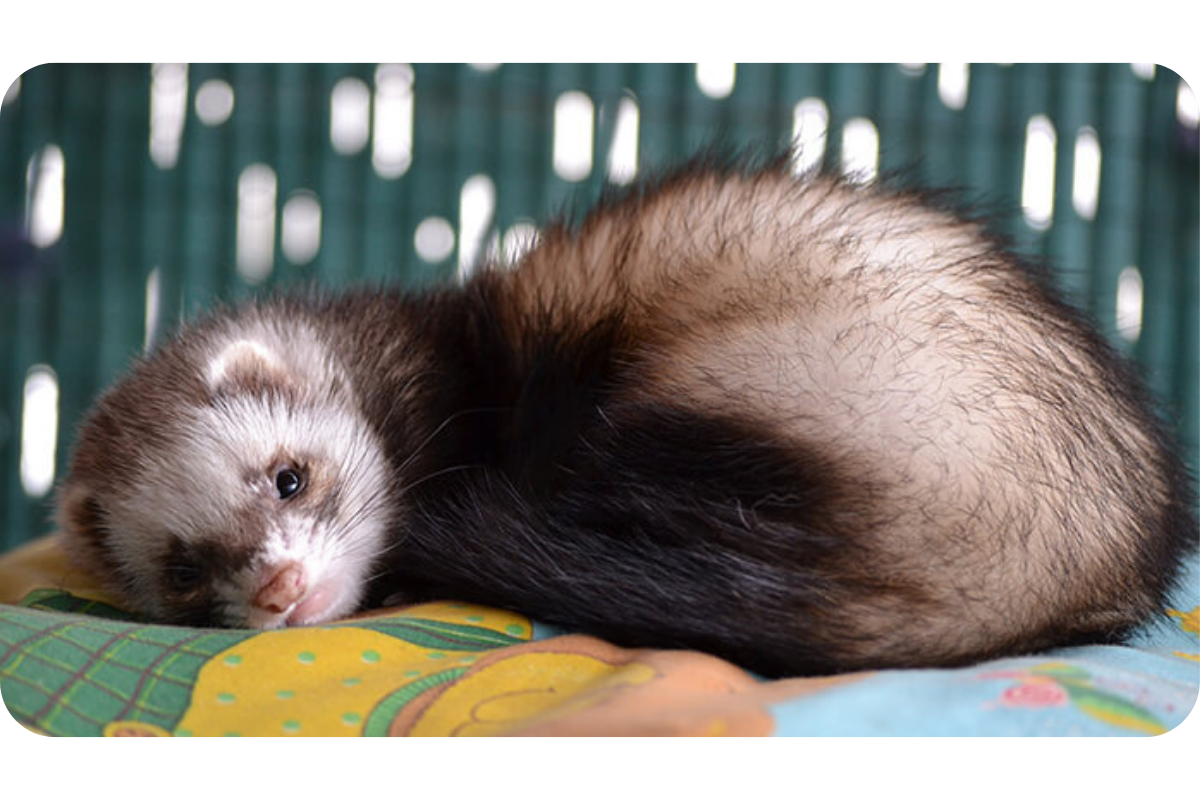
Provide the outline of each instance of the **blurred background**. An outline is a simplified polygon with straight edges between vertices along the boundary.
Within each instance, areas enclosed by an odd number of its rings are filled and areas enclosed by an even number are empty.
[[[586,208],[607,183],[624,184],[711,144],[781,147],[798,140],[797,170],[820,164],[863,178],[902,168],[905,182],[965,188],[986,207],[1007,213],[1001,226],[1022,253],[1047,260],[1067,298],[1088,312],[1115,345],[1136,358],[1196,469],[1200,376],[1200,201],[1197,98],[1174,72],[1148,64],[979,64],[771,65],[704,63],[615,65],[438,64],[323,65],[44,65],[24,73],[7,89],[0,107],[0,553],[51,530],[50,500],[77,422],[97,393],[162,332],[220,298],[231,299],[300,281],[424,283],[459,280],[486,254],[510,261],[536,236],[536,224],[565,207]]]

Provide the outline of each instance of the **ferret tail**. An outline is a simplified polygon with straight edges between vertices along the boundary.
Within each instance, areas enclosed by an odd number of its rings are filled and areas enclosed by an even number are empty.
[[[518,472],[499,465],[468,466],[427,482],[408,498],[414,509],[406,539],[394,562],[401,584],[426,599],[452,594],[456,599],[514,608],[544,623],[559,624],[633,646],[676,647],[711,652],[766,675],[831,673],[855,666],[844,659],[854,634],[837,623],[849,603],[847,573],[832,564],[859,561],[854,537],[820,527],[829,470],[817,459],[801,459],[780,445],[740,430],[737,423],[659,406],[617,404],[584,423],[579,447],[538,465],[527,461]]]

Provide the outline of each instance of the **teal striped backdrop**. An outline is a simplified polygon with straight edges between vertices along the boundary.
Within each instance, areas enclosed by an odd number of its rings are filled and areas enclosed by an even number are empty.
[[[144,346],[148,322],[158,331],[211,302],[314,277],[331,285],[365,279],[413,284],[454,278],[464,226],[483,212],[483,239],[596,196],[606,179],[610,153],[635,140],[639,170],[663,165],[711,143],[779,145],[793,137],[797,103],[820,100],[827,126],[823,159],[840,165],[847,122],[868,120],[877,134],[879,169],[907,168],[907,180],[966,188],[1010,213],[1008,230],[1023,251],[1050,259],[1060,284],[1122,349],[1133,354],[1172,415],[1194,465],[1198,438],[1198,221],[1200,217],[1195,100],[1170,70],[1136,65],[970,65],[968,72],[927,65],[725,65],[710,79],[694,65],[191,65],[45,65],[21,75],[0,108],[0,551],[49,531],[49,495],[22,477],[22,442],[27,436],[26,470],[48,455],[53,405],[28,377],[46,365],[57,379],[57,439],[52,458],[60,475],[74,426],[94,395]],[[1052,218],[1047,225],[1032,225],[1021,210],[1025,187],[1029,121],[1043,119],[1053,131]],[[564,178],[555,167],[556,139],[567,139],[565,120],[556,128],[556,107],[582,92],[581,171]],[[1079,131],[1091,131],[1100,153],[1099,192],[1093,209],[1076,198],[1076,154]],[[262,282],[247,280],[238,255],[239,223],[263,231]],[[1143,301],[1139,336],[1118,334],[1118,296],[1136,311],[1139,287]],[[481,213],[462,192],[474,176],[485,176]],[[636,132],[622,127],[622,108],[637,110]],[[256,163],[267,180],[255,189],[245,170]],[[417,251],[418,225],[421,230],[437,252]],[[315,207],[320,209],[319,227],[302,221]]]

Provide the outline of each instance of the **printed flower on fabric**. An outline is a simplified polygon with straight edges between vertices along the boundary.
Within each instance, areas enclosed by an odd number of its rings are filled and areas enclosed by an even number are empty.
[[[1051,681],[1034,681],[1013,686],[1004,691],[1000,698],[1001,704],[1007,707],[1040,708],[1062,706],[1067,705],[1069,698],[1068,692],[1061,686]]]
[[[979,674],[978,678],[986,680],[1004,679],[1018,681],[1003,691],[998,700],[998,706],[1013,709],[1036,709],[1071,706],[1091,718],[1123,730],[1155,735],[1163,733],[1168,729],[1154,713],[1136,702],[1097,685],[1091,674],[1080,666],[1063,662],[1044,662],[1023,670],[991,671]]]
[[[1189,612],[1183,611],[1171,608],[1167,609],[1167,614],[1172,617],[1177,618],[1182,629],[1186,632],[1196,634],[1200,634],[1200,605],[1194,608]]]
[[[1194,634],[1200,634],[1200,606],[1196,606],[1189,612],[1168,608],[1166,613],[1170,616],[1178,619],[1181,629],[1186,632]],[[1189,660],[1200,662],[1200,654],[1181,651],[1174,651],[1175,656]]]

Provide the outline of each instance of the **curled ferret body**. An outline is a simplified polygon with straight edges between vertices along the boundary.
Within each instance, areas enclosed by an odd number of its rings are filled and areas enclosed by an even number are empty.
[[[745,169],[694,164],[605,201],[576,224],[552,224],[515,266],[484,265],[461,285],[411,294],[393,289],[299,293],[221,309],[181,329],[101,398],[82,427],[59,498],[59,519],[74,552],[146,615],[183,623],[271,627],[327,621],[396,593],[415,599],[441,597],[495,604],[625,645],[702,649],[768,675],[956,664],[1057,645],[1114,641],[1161,606],[1183,553],[1197,540],[1189,480],[1136,375],[1041,277],[970,220],[927,195],[791,173],[782,165]]]

